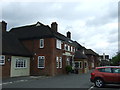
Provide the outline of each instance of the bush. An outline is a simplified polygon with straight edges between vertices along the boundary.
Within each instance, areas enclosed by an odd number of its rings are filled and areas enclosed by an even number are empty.
[[[68,73],[72,71],[72,66],[68,65],[66,67],[66,72]]]

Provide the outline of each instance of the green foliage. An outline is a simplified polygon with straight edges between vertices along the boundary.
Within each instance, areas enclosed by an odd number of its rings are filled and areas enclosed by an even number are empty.
[[[66,68],[65,68],[67,73],[71,72],[72,70],[72,66],[68,65],[67,64]]]
[[[112,65],[120,65],[120,52],[119,54],[113,57],[111,61],[112,63]]]

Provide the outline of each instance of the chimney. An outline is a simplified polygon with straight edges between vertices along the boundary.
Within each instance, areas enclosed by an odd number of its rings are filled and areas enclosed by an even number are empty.
[[[71,38],[71,32],[68,31],[67,34],[67,36],[70,40]]]
[[[51,27],[52,30],[56,32],[57,32],[58,26],[59,25],[55,22],[52,22]]]
[[[6,32],[7,27],[7,23],[5,21],[1,21],[3,22],[0,22],[0,27],[2,28],[2,32]]]

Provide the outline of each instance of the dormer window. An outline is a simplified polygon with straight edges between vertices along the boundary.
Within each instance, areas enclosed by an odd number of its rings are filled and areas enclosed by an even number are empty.
[[[36,26],[41,26],[40,22],[37,22]]]
[[[44,48],[44,39],[40,39],[40,48]]]

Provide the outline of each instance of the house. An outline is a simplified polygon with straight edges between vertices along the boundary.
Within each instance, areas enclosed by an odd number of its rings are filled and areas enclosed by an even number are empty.
[[[100,55],[100,66],[105,66],[110,65],[110,62],[109,55],[105,55],[105,53],[102,54],[104,55]]]
[[[74,43],[76,47],[77,51],[76,50],[74,58],[75,64],[75,69],[79,70],[78,71],[78,73],[87,73],[89,71],[88,66],[88,61],[87,57],[84,52],[85,47],[84,47],[81,45],[76,41],[74,41]]]
[[[52,22],[51,26],[45,25],[39,22],[38,22],[35,24],[18,27],[13,28],[8,32],[6,32],[6,27],[7,23],[6,23],[3,21],[1,22],[2,28],[2,54],[0,57],[2,70],[3,77],[13,77],[20,76],[39,75],[48,75],[53,76],[62,74],[66,74],[66,72],[65,67],[69,65],[78,70],[79,73],[85,73],[89,71],[89,69],[91,69],[99,65],[98,64],[97,59],[98,61],[98,54],[94,52],[94,51],[90,49],[86,49],[86,48],[82,46],[76,41],[71,40],[71,32],[67,31],[66,36],[58,32],[58,25],[56,22]]]
[[[94,69],[94,68],[99,66],[100,62],[99,59],[99,55],[91,49],[84,49],[85,55],[87,56],[88,60],[88,64],[89,70]]]
[[[9,77],[24,76],[29,76],[30,74],[30,58],[32,54],[24,47],[20,41],[16,38],[14,34],[6,32],[6,29],[7,23],[3,21],[0,23],[2,26],[2,31],[1,29],[2,33],[2,55],[0,55],[0,68],[2,69],[1,72],[2,70],[2,75],[0,76],[5,77]]]
[[[24,26],[20,27],[12,28],[9,33],[12,33],[16,35],[16,36],[20,41],[29,51],[29,52],[33,54],[33,56],[30,65],[30,71],[31,75],[52,75],[52,76],[60,74],[64,74],[66,73],[65,68],[68,64],[69,65],[73,66],[74,60],[74,56],[76,49],[76,48],[73,41],[71,39],[71,33],[69,32],[68,31],[66,36],[65,36],[59,33],[58,30],[58,24],[55,22],[52,23],[50,27],[39,22],[36,23],[36,24]]]
[[[80,73],[87,73],[88,71],[88,63],[87,56],[80,51],[76,51],[75,54],[74,58],[75,64],[75,70],[79,71],[77,72]]]

